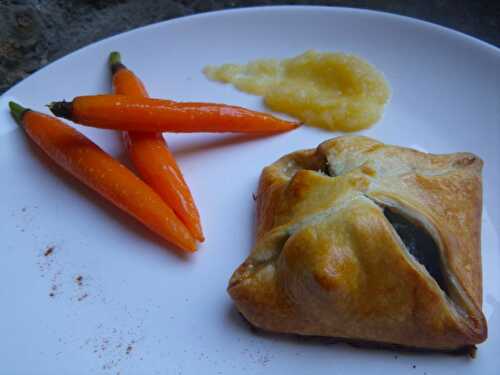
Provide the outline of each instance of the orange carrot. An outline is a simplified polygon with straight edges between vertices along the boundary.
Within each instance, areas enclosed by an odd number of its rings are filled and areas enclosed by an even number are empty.
[[[174,211],[187,227],[195,238],[201,242],[204,241],[199,214],[189,189],[177,164],[165,141],[160,133],[126,132],[122,132],[129,156],[143,180],[155,190]],[[120,53],[112,52],[109,58],[114,93],[119,94],[140,97],[148,97],[147,91],[139,78],[122,64]]]
[[[9,106],[14,117],[33,141],[54,161],[65,170],[123,210],[133,216],[156,233],[182,249],[191,252],[196,250],[196,242],[188,230],[171,209],[153,190],[124,166],[110,156],[82,134],[56,118],[27,109],[14,102],[10,102]]]
[[[240,107],[222,104],[177,102],[167,100],[119,95],[97,95],[75,97],[72,102],[54,102],[49,105],[50,110],[57,116],[63,117],[84,125],[101,128],[129,131],[158,132],[179,132],[183,133],[198,132],[232,132],[255,133],[270,133],[281,132],[295,129],[299,124],[276,118],[268,114],[253,111]]]

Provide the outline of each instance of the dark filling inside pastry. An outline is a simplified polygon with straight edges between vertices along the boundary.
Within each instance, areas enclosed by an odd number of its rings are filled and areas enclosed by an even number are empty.
[[[384,214],[388,220],[393,226],[409,252],[425,267],[428,272],[436,281],[442,290],[448,293],[448,289],[446,283],[438,246],[430,235],[426,230],[403,217],[403,216],[385,208]]]
[[[320,172],[328,176],[332,177],[336,177],[335,173],[334,172],[330,170],[330,166],[327,160],[325,158],[325,160],[321,165]]]

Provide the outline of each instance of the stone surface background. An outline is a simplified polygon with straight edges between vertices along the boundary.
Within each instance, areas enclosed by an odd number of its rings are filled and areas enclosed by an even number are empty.
[[[0,0],[0,93],[39,68],[52,61],[81,47],[108,36],[148,24],[181,16],[216,10],[250,6],[269,5],[299,4],[345,6],[378,10],[414,17],[429,21],[464,32],[500,47],[500,2],[488,0],[364,0],[352,1],[345,0],[327,1],[286,1],[252,0],[243,1],[205,0],[162,1],[158,0],[76,0],[72,1],[60,0]]]

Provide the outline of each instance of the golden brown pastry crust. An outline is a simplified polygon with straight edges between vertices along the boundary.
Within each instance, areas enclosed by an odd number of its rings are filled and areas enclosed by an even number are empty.
[[[269,331],[333,337],[395,344],[422,349],[453,350],[483,342],[487,335],[486,321],[481,311],[482,289],[480,234],[482,200],[481,159],[471,154],[432,155],[405,148],[386,145],[366,137],[346,136],[324,142],[315,150],[298,151],[285,156],[263,170],[257,198],[257,229],[256,244],[250,255],[231,277],[228,290],[238,309],[253,325]],[[384,213],[384,208],[396,212],[427,231],[439,248],[446,285],[445,292],[422,264],[408,252],[402,240]]]

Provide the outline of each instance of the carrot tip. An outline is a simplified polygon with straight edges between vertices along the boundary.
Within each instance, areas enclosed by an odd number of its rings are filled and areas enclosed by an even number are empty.
[[[190,253],[194,253],[198,251],[197,243],[195,241],[195,243],[183,246],[184,247],[181,247],[185,252]]]
[[[28,109],[13,101],[9,101],[9,108],[12,115],[16,121],[17,123],[21,123],[23,115],[28,111]]]

